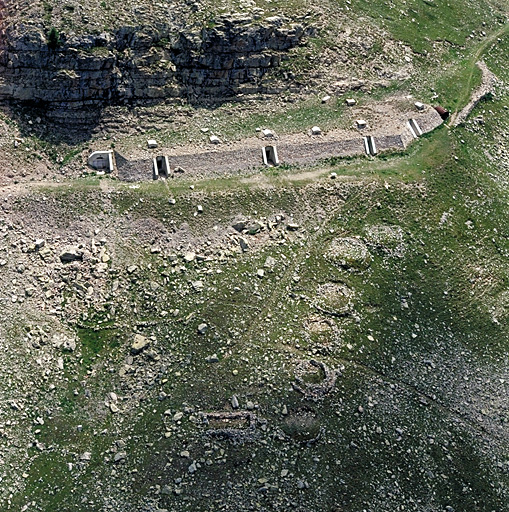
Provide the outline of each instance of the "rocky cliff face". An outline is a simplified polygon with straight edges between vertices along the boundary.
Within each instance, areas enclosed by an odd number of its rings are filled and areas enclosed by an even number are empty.
[[[211,94],[218,97],[235,94],[243,90],[247,92],[259,92],[264,89],[261,80],[267,71],[280,65],[282,53],[300,44],[303,38],[313,32],[312,28],[297,24],[288,26],[282,18],[277,17],[267,18],[264,23],[253,25],[248,17],[229,19],[224,17],[216,27],[202,30],[201,33],[182,33],[170,49],[171,60],[176,65],[178,81],[195,94]]]
[[[222,100],[240,93],[269,92],[261,79],[268,71],[280,65],[283,53],[300,44],[305,36],[312,33],[312,29],[277,17],[256,21],[246,16],[220,17],[212,26],[182,30],[177,27],[163,24],[149,27],[123,27],[112,33],[80,36],[58,34],[59,40],[54,44],[49,43],[48,33],[40,26],[18,24],[7,26],[0,37],[0,102],[35,104],[45,108],[56,117],[69,118],[69,109],[85,110],[89,107],[130,103],[147,104],[183,97],[193,100],[202,99]]]

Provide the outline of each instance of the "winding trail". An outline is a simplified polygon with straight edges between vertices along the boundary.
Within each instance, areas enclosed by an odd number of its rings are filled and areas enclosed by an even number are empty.
[[[470,58],[470,73],[463,89],[463,93],[459,104],[467,106],[470,99],[475,92],[471,92],[473,79],[476,68],[476,64],[480,59],[482,55],[488,48],[492,44],[500,37],[509,34],[509,25],[505,25],[500,29],[493,33],[482,42]],[[457,126],[457,118],[464,109],[460,109],[452,114],[447,124],[449,126]]]
[[[482,73],[482,80],[480,86],[473,92],[470,100],[466,106],[461,111],[456,113],[453,121],[452,122],[452,126],[457,126],[464,122],[469,115],[479,102],[490,93],[494,93],[496,84],[498,81],[497,77],[491,72],[483,61],[480,61],[476,63]]]

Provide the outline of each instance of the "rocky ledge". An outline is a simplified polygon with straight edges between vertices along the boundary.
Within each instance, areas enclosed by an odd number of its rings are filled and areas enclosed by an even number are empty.
[[[256,20],[248,15],[221,16],[213,23],[183,29],[169,22],[152,26],[124,26],[111,33],[102,33],[94,35],[78,35],[49,31],[42,26],[9,23],[5,19],[0,34],[0,103],[35,105],[42,107],[56,120],[60,117],[68,123],[70,109],[78,112],[107,105],[134,104],[146,105],[184,97],[191,101],[210,100],[220,101],[242,93],[272,92],[262,79],[268,71],[279,66],[286,51],[302,43],[304,38],[313,33],[313,28],[281,17],[272,17]]]

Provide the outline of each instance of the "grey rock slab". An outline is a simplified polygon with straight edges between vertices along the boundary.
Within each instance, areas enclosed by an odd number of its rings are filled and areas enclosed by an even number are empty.
[[[239,238],[239,244],[242,251],[242,252],[246,252],[247,251],[249,247],[247,241],[243,238]]]
[[[62,263],[68,263],[76,261],[81,261],[83,258],[83,252],[74,247],[69,247],[62,251],[59,256]]]
[[[232,225],[233,228],[240,233],[241,232],[246,228],[247,222],[245,221],[238,221]]]
[[[126,459],[127,457],[127,456],[126,452],[117,452],[112,460],[116,463],[120,462]]]
[[[65,351],[72,352],[76,349],[76,340],[73,338],[66,338],[63,343],[62,345],[62,349]]]
[[[135,355],[140,353],[150,345],[150,340],[147,338],[139,334],[135,334],[134,340],[131,346],[131,353]]]
[[[265,261],[264,266],[266,268],[272,268],[276,265],[276,261],[273,257],[269,256],[268,256]]]
[[[92,456],[91,452],[85,452],[80,456],[80,460],[83,461],[90,461]]]
[[[45,240],[43,239],[37,239],[34,244],[36,250],[40,250],[45,244]]]
[[[195,291],[199,291],[203,290],[204,286],[203,282],[201,281],[195,281],[191,283],[193,288]]]

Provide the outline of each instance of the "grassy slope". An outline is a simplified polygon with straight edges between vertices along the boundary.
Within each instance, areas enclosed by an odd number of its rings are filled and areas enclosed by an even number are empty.
[[[484,26],[492,27],[495,20],[503,20],[503,13],[508,7],[502,3],[489,2],[482,0],[467,1],[441,2],[418,0],[397,0],[389,2],[369,3],[359,0],[353,0],[349,4],[352,11],[359,15],[364,15],[382,23],[395,38],[410,44],[415,52],[430,52],[434,41],[445,41],[454,45],[464,45],[465,41],[472,31],[482,30]]]
[[[176,357],[166,383],[157,385],[172,397],[162,403],[150,399],[143,418],[122,428],[124,438],[129,431],[134,439],[128,446],[130,465],[141,473],[125,493],[150,494],[150,486],[184,476],[185,494],[194,510],[207,510],[208,500],[199,496],[221,488],[230,480],[245,487],[249,503],[256,496],[266,508],[273,499],[284,510],[286,497],[312,510],[323,494],[328,507],[342,506],[344,510],[384,509],[419,500],[423,509],[440,510],[448,504],[460,510],[505,510],[507,479],[494,465],[503,455],[499,427],[487,432],[462,400],[481,397],[481,390],[462,382],[463,377],[486,376],[490,390],[507,350],[507,327],[493,323],[485,304],[506,287],[507,217],[506,192],[495,187],[471,152],[483,140],[461,129],[451,134],[444,129],[422,142],[417,153],[387,161],[379,176],[376,162],[370,164],[374,185],[352,189],[343,207],[322,198],[324,213],[330,219],[300,248],[298,243],[241,259],[225,267],[197,310],[193,300],[167,296],[168,306],[180,306],[183,317],[194,310],[199,316],[189,325],[161,324],[159,335],[170,334],[169,348]],[[177,456],[184,443],[197,459],[204,455],[199,430],[186,420],[173,437],[162,439],[160,416],[165,409],[181,410],[185,402],[201,410],[221,409],[233,393],[256,400],[272,431],[281,428],[291,436],[245,447],[218,442],[228,457],[218,473],[214,464],[193,478],[186,477],[186,463]],[[348,236],[364,235],[367,225],[400,225],[404,232],[405,255],[394,259],[374,250],[372,264],[364,274],[340,271],[324,258],[324,248],[337,233]],[[307,301],[288,299],[288,291],[313,298],[319,283],[342,280],[356,292],[354,306],[361,322],[334,320],[344,335],[328,341],[331,348],[323,351],[323,339],[310,339],[302,329],[302,322],[314,310]],[[275,194],[252,188],[248,194],[240,189],[228,207],[217,201],[207,201],[205,225],[232,212],[292,211],[292,204],[308,200],[312,205],[319,198],[307,187],[286,182],[287,193]],[[70,496],[72,485],[59,455],[42,455],[30,475],[29,488],[46,511],[78,506],[85,493],[81,487]],[[346,366],[338,390],[321,403],[305,402],[288,390],[296,360],[309,357],[314,351],[331,366]],[[102,454],[114,437],[76,436],[73,423],[83,423],[80,400],[69,395],[67,404],[48,429],[47,440],[78,452],[89,449]],[[160,210],[160,189],[153,185],[142,189],[143,204],[137,203],[138,191],[130,191],[123,201],[124,205],[139,204],[133,215],[172,215]],[[261,299],[253,298],[254,271],[262,265],[267,254],[292,262],[276,282],[272,274],[259,285]],[[296,477],[313,481],[319,471],[326,475],[305,494],[277,475],[279,470],[289,465]],[[305,407],[314,418],[308,426],[291,425],[275,410],[284,402],[292,413]],[[280,498],[257,496],[256,480],[266,475],[282,489]],[[399,184],[398,172],[411,164],[418,169],[423,188]],[[323,427],[323,441],[304,451],[292,440]],[[107,479],[101,455],[81,475],[81,481]],[[203,317],[213,325],[213,334],[204,339],[194,335],[195,324]],[[169,508],[188,509],[180,496],[162,498]],[[489,105],[494,114],[489,123],[495,123],[504,112],[502,99]],[[212,370],[203,359],[214,352],[225,355]],[[108,419],[85,426],[85,432],[108,427]],[[483,403],[488,418],[498,425],[497,410]],[[138,300],[138,320],[153,317]],[[100,370],[96,385],[103,390],[108,375]],[[235,500],[236,492],[224,492],[223,501]],[[241,283],[241,295],[230,293],[235,283]],[[444,211],[451,212],[446,225],[439,223]],[[54,498],[46,492],[54,485],[60,489]],[[308,228],[312,234],[317,221],[310,218]],[[360,404],[367,410],[363,416],[355,412]],[[401,307],[402,297],[409,302],[409,310]],[[297,284],[291,278],[295,272],[302,278]],[[174,463],[163,469],[168,456]],[[404,432],[399,441],[396,427]],[[285,177],[273,178],[285,185]],[[481,279],[489,272],[489,282]],[[191,363],[184,362],[191,352]]]

